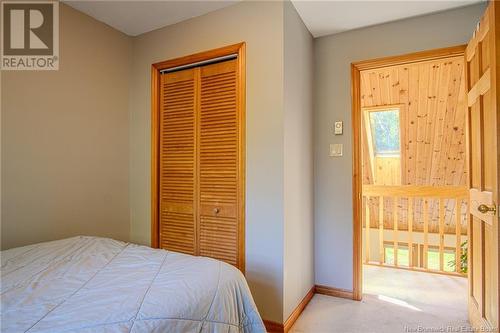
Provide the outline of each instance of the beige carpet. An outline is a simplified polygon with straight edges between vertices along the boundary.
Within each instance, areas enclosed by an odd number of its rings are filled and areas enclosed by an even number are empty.
[[[467,282],[465,278],[395,269],[372,266],[363,266],[364,299],[360,302],[353,301],[316,294],[292,328],[291,333],[310,332],[368,333],[372,332],[389,333],[408,332],[431,331],[438,332],[442,327],[446,333],[448,327],[458,330],[469,327],[467,319]]]

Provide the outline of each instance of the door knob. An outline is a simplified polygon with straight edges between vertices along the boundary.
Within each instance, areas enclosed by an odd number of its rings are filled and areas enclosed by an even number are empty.
[[[221,211],[220,210],[217,206],[216,208],[214,208],[213,212],[215,213],[213,214],[217,214]]]
[[[491,206],[485,205],[486,204],[482,204],[477,207],[477,209],[478,211],[484,214],[489,213],[487,212],[492,212],[494,216],[496,213],[496,207],[495,205]]]

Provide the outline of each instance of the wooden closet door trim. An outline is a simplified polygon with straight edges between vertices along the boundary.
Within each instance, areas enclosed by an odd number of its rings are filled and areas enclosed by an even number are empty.
[[[210,60],[216,58],[230,55],[234,54],[238,54],[238,58],[244,57],[245,42],[240,43],[231,45],[220,48],[215,49],[194,54],[182,57],[164,61],[159,62],[152,65],[152,66],[159,71],[185,65],[192,64],[197,62]]]
[[[233,54],[237,54],[238,67],[237,80],[237,90],[239,111],[238,116],[239,135],[238,138],[239,152],[238,171],[238,213],[239,224],[238,253],[241,271],[245,273],[245,168],[246,144],[245,140],[246,104],[246,45],[244,42],[236,44],[212,50],[152,64],[151,71],[151,246],[155,248],[159,248],[159,182],[158,178],[159,170],[159,114],[160,110],[159,101],[160,77],[160,71],[171,68]]]
[[[199,247],[200,239],[200,115],[201,93],[201,71],[199,67],[195,69],[195,140],[194,144],[195,146],[195,168],[194,172],[195,176],[195,183],[194,200],[193,207],[195,207],[195,253],[199,254],[200,250],[200,245]]]
[[[155,248],[159,248],[159,167],[159,123],[160,103],[159,99],[160,83],[160,71],[153,65],[151,68],[151,171],[151,246]]]
[[[245,53],[246,55],[245,43],[242,43],[238,50],[238,63],[237,86],[238,105],[239,109],[238,116],[238,131],[239,135],[238,140],[239,153],[238,160],[238,186],[238,217],[239,223],[238,238],[239,250],[238,248],[240,266],[240,270],[245,274],[245,269],[246,265],[245,258],[245,201],[246,185],[245,183],[246,147],[245,135],[246,123],[246,70]]]

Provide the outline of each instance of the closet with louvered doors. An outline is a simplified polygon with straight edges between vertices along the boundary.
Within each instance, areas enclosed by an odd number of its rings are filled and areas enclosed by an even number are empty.
[[[243,98],[241,90],[240,62],[236,58],[197,67],[164,73],[160,75],[159,99],[158,204],[158,243],[159,247],[169,250],[219,259],[244,270],[244,172],[243,166],[244,150],[244,135]]]

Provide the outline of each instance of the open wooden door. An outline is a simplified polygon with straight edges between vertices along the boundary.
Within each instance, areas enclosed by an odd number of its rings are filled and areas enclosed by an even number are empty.
[[[480,331],[497,332],[499,323],[499,237],[498,218],[499,170],[499,140],[498,136],[500,103],[498,96],[499,83],[500,47],[499,37],[500,33],[500,3],[491,1],[466,49],[465,55],[466,65],[466,86],[468,94],[468,146],[470,199],[468,259],[469,293],[469,319],[472,326]]]

